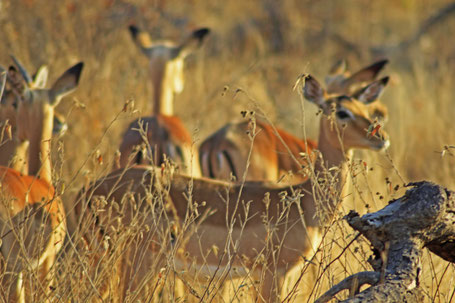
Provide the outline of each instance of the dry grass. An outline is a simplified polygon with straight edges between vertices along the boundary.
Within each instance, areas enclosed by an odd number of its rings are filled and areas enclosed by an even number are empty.
[[[320,80],[338,58],[348,58],[353,70],[377,59],[367,50],[373,46],[394,45],[412,34],[425,18],[448,3],[444,0],[363,1],[359,0],[333,1],[287,1],[279,5],[272,0],[238,1],[172,1],[110,0],[88,1],[7,0],[0,2],[0,26],[3,38],[0,47],[0,62],[4,67],[11,63],[8,54],[15,54],[31,71],[44,63],[50,66],[50,82],[68,66],[80,60],[86,65],[78,91],[60,104],[59,111],[67,116],[69,130],[54,158],[57,188],[62,192],[67,210],[71,217],[75,196],[83,185],[104,175],[109,171],[124,128],[132,119],[151,111],[150,86],[147,80],[147,61],[132,43],[126,27],[133,22],[147,29],[153,36],[180,38],[196,27],[207,26],[213,30],[204,48],[189,59],[186,66],[186,80],[184,92],[176,98],[176,112],[192,132],[197,144],[214,130],[233,119],[239,118],[241,110],[254,108],[250,99],[256,100],[268,117],[278,125],[301,136],[304,126],[310,138],[316,138],[318,124],[314,106],[307,103],[302,107],[298,94],[291,89],[299,73],[312,73]],[[355,234],[340,218],[354,207],[358,212],[373,211],[383,207],[388,200],[403,193],[402,184],[423,179],[434,181],[451,189],[455,189],[455,149],[449,147],[442,157],[443,146],[455,144],[455,134],[452,120],[455,115],[453,80],[455,76],[455,18],[450,18],[433,28],[408,49],[388,55],[391,61],[386,72],[392,80],[381,100],[389,107],[390,117],[386,128],[393,144],[386,154],[356,153],[357,158],[365,161],[372,170],[365,171],[363,164],[357,164],[352,195],[340,210],[340,215],[330,226],[322,248],[313,262],[306,265],[306,272],[297,288],[297,296],[290,296],[290,302],[311,301],[333,284],[358,271],[368,269],[366,261],[370,252],[362,242],[351,242]],[[112,269],[113,261],[106,262],[105,272],[95,280],[80,282],[86,270],[90,270],[89,252],[76,251],[70,244],[60,261],[55,293],[64,301],[86,301],[97,297],[96,285],[122,276]],[[423,262],[422,284],[428,296],[428,301],[447,302],[454,299],[455,267],[425,251]],[[191,292],[203,293],[206,286],[185,280],[184,287],[173,273],[165,273],[159,282],[151,271],[148,296],[154,295],[156,301],[170,302],[199,301]],[[133,100],[137,111],[122,112],[126,100]],[[116,254],[133,238],[119,239]],[[288,290],[295,284],[298,273],[289,277]],[[137,231],[126,229],[125,235],[134,236]],[[238,297],[249,297],[248,292],[241,292]],[[225,302],[218,295],[214,302]],[[346,47],[345,41],[352,43],[355,47]],[[239,87],[246,93],[235,93]],[[223,292],[214,288],[211,293]]]

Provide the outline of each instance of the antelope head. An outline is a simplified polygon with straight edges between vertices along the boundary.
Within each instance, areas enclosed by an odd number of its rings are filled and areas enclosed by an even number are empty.
[[[347,64],[346,60],[340,60],[332,67],[329,74],[325,79],[327,90],[328,93],[335,94],[342,94],[351,96],[359,92],[366,84],[373,82],[388,62],[386,58],[385,60],[381,60],[361,69],[353,74],[347,70]],[[372,117],[382,121],[386,122],[388,118],[388,114],[387,107],[380,102],[374,102],[369,106],[369,110]]]
[[[371,83],[352,96],[330,94],[324,90],[316,80],[311,76],[307,76],[304,88],[304,95],[307,100],[314,103],[320,107],[323,113],[321,120],[319,145],[326,143],[334,149],[347,151],[354,148],[379,150],[388,147],[389,143],[388,136],[374,120],[371,115],[369,109],[369,105],[377,101],[380,95],[388,81],[388,77],[377,80]]]
[[[134,42],[148,58],[150,62],[150,73],[154,89],[155,106],[154,111],[155,114],[160,113],[171,115],[173,114],[173,95],[181,92],[184,87],[184,76],[183,71],[185,58],[191,53],[202,45],[205,37],[211,31],[207,28],[201,28],[194,31],[185,39],[179,44],[173,42],[168,40],[157,41],[153,41],[148,33],[139,29],[138,27],[131,25],[129,30]]]
[[[35,175],[42,171],[48,181],[50,178],[50,167],[42,165],[48,162],[50,141],[54,130],[54,110],[63,97],[75,90],[78,84],[80,75],[84,64],[81,62],[73,66],[60,76],[54,83],[50,89],[41,88],[43,81],[39,87],[28,85],[23,86],[21,90],[17,93],[17,137],[19,142],[30,141],[29,158],[29,174]],[[28,81],[27,75],[21,70],[21,73],[26,83],[33,83]],[[61,128],[61,124],[56,126]]]

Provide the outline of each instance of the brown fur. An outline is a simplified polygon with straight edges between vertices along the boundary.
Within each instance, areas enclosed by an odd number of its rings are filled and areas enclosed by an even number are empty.
[[[20,63],[16,58],[15,63],[18,64],[21,71],[27,74],[26,78],[33,80],[28,84],[14,67],[10,67],[7,73],[8,81],[1,99],[0,112],[0,129],[3,133],[3,139],[0,143],[0,166],[9,166],[19,171],[24,174],[28,174],[28,155],[29,140],[19,141],[17,135],[17,125],[16,121],[17,111],[21,96],[25,89],[32,91],[45,88],[47,80],[48,70],[46,66],[41,66],[32,78],[28,74],[24,67]],[[65,120],[63,116],[55,111],[53,125],[53,134],[57,136],[63,135],[67,128]]]
[[[50,155],[50,150],[54,116],[54,107],[57,106],[62,97],[72,91],[77,86],[82,66],[81,62],[65,72],[54,84],[51,89],[25,89],[19,99],[16,115],[17,130],[16,135],[19,142],[30,141],[29,160],[29,169],[30,175],[25,175],[13,169],[5,167],[0,167],[1,210],[1,231],[3,236],[1,250],[4,269],[11,273],[2,280],[2,290],[8,292],[1,295],[9,300],[30,301],[35,290],[29,289],[28,272],[37,270],[39,274],[38,278],[42,283],[41,288],[45,293],[49,293],[49,284],[52,278],[49,274],[57,253],[62,246],[66,231],[66,220],[62,201],[55,194],[55,190],[52,185]],[[17,238],[18,233],[24,235],[23,244],[26,250],[22,250]],[[40,238],[45,243],[36,243]]]
[[[277,181],[290,171],[293,172],[290,183],[297,183],[307,179],[306,175],[302,172],[302,168],[308,165],[307,159],[314,161],[313,149],[318,145],[312,140],[304,141],[281,129],[275,129],[266,122],[257,120],[237,123],[230,123],[204,140],[199,149],[201,167],[203,176],[223,180],[230,180],[232,174],[238,181],[242,181],[246,170],[246,180],[265,181]],[[303,158],[301,153],[307,153],[309,158]],[[249,159],[249,164],[247,169],[247,159]]]
[[[153,42],[148,34],[134,26],[130,26],[130,31],[134,41],[150,61],[150,73],[153,90],[153,116],[139,118],[131,123],[124,135],[120,148],[121,157],[120,162],[116,167],[123,167],[144,162],[160,166],[163,162],[164,158],[163,154],[177,164],[182,172],[196,176],[201,176],[198,161],[197,150],[193,148],[193,144],[190,134],[185,128],[183,123],[178,117],[173,116],[174,96],[182,91],[184,83],[183,73],[184,61],[187,55],[203,41],[204,36],[208,33],[208,29],[195,30],[191,35],[180,44],[176,44],[171,41],[161,41]],[[145,142],[137,130],[142,120],[147,126],[147,144],[154,149],[154,156],[151,162],[149,157],[140,157],[131,155],[135,147]]]
[[[245,174],[245,180],[263,180],[274,181],[285,180],[291,184],[300,183],[308,178],[302,169],[308,165],[308,161],[315,161],[315,156],[312,151],[318,146],[313,140],[302,140],[279,128],[275,129],[267,123],[257,120],[228,124],[203,141],[199,149],[199,153],[202,176],[225,180],[231,180],[231,173],[237,181],[242,181]],[[342,61],[332,68],[330,75],[326,77],[327,94],[342,95],[351,95],[355,97],[361,93],[361,88],[374,80],[388,61],[382,60],[364,68],[351,75],[346,69],[346,63]],[[386,107],[379,102],[375,102],[368,106],[371,117],[386,120],[388,115]],[[286,178],[282,178],[289,172],[293,173]],[[306,153],[307,157],[303,158],[301,153]],[[254,140],[252,145],[253,136]]]
[[[362,68],[358,71],[352,74],[346,69],[347,65],[346,61],[342,60],[336,63],[332,68],[330,73],[325,80],[328,94],[337,94],[354,95],[356,92],[367,84],[375,80],[379,74],[388,62],[386,59],[375,62],[367,67]],[[371,117],[380,119],[387,122],[388,116],[387,108],[382,102],[377,101],[370,105],[369,109]]]
[[[369,116],[367,105],[357,100],[328,96],[310,75],[306,81],[304,90],[306,98],[320,106],[324,113],[320,123],[319,150],[322,157],[316,161],[310,180],[291,187],[281,187],[265,182],[248,182],[238,184],[202,178],[193,178],[182,175],[168,175],[166,170],[145,166],[137,166],[131,169],[115,171],[95,183],[86,191],[80,194],[76,208],[80,216],[87,216],[81,211],[86,209],[97,218],[97,226],[86,234],[87,243],[95,243],[107,236],[112,240],[116,236],[111,231],[138,225],[141,236],[129,244],[122,260],[125,272],[123,286],[125,293],[134,291],[152,271],[159,272],[162,267],[186,273],[194,278],[215,275],[216,267],[218,277],[226,268],[231,276],[251,274],[250,278],[259,280],[259,275],[263,275],[259,301],[274,302],[279,298],[282,278],[288,269],[301,260],[302,256],[309,258],[314,254],[321,238],[321,227],[329,223],[344,194],[342,190],[345,184],[347,171],[346,158],[352,148],[382,149],[388,145],[387,134],[380,128],[375,136],[369,136],[367,130],[373,122]],[[387,81],[382,80],[373,83],[362,98],[369,102],[375,100]],[[103,204],[95,203],[100,195],[106,197],[108,210],[102,210]],[[353,116],[349,119],[337,117],[339,112],[350,112]],[[96,268],[99,259],[95,259],[92,268]],[[320,180],[337,180],[334,184]],[[331,186],[329,191],[324,186],[324,182]],[[114,241],[110,247],[117,247]]]

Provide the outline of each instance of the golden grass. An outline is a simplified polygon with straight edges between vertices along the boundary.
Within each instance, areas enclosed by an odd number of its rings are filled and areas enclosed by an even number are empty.
[[[30,71],[46,63],[50,68],[50,82],[69,65],[81,60],[86,63],[80,84],[75,94],[63,101],[59,108],[67,117],[70,129],[63,139],[63,145],[54,158],[58,189],[62,191],[67,210],[71,217],[75,195],[83,185],[104,175],[109,171],[124,128],[133,118],[150,113],[151,107],[146,58],[141,55],[128,36],[127,25],[134,23],[148,29],[153,36],[179,39],[196,27],[207,26],[213,29],[206,45],[187,61],[185,90],[176,99],[175,111],[192,131],[197,144],[214,130],[233,119],[239,118],[241,110],[254,108],[250,101],[254,99],[272,121],[300,136],[304,126],[310,138],[317,138],[317,120],[314,107],[306,103],[303,110],[297,93],[291,89],[299,73],[312,73],[321,81],[333,63],[340,58],[348,58],[353,70],[377,59],[367,50],[373,46],[393,45],[411,35],[426,17],[448,3],[444,0],[330,1],[289,1],[279,4],[272,0],[236,1],[176,1],[110,0],[88,1],[9,0],[0,2],[0,22],[2,37],[0,48],[0,63],[4,66],[11,64],[8,54],[15,54]],[[434,181],[450,188],[455,189],[455,149],[449,148],[443,157],[444,145],[455,145],[455,134],[453,130],[455,61],[455,19],[451,18],[437,25],[408,49],[389,55],[391,61],[384,74],[390,75],[392,80],[381,100],[389,107],[390,118],[386,128],[391,138],[391,147],[386,154],[357,153],[373,170],[364,171],[360,168],[353,187],[354,194],[339,211],[344,214],[354,207],[359,213],[381,209],[388,200],[403,193],[402,183],[424,179]],[[291,302],[310,301],[350,274],[367,269],[366,260],[370,253],[365,243],[355,242],[339,255],[353,238],[353,232],[340,217],[329,228],[322,250],[308,268]],[[96,298],[95,280],[81,282],[89,257],[86,252],[76,252],[70,245],[60,260],[56,294],[64,301],[85,301]],[[454,299],[455,267],[425,251],[421,284],[428,296],[428,301],[447,302]],[[170,273],[162,291],[155,289],[155,300],[166,302],[180,301],[199,302],[189,290],[203,291],[204,287],[188,280],[175,291],[173,285],[181,283]],[[135,111],[121,112],[126,100],[134,100]],[[241,292],[238,297],[245,302],[250,301],[248,292]],[[354,44],[356,48],[349,48],[340,42],[340,37]],[[100,279],[120,277],[119,272],[108,272],[108,276]],[[229,287],[213,292],[229,292]],[[216,296],[216,302],[224,302],[220,296]]]

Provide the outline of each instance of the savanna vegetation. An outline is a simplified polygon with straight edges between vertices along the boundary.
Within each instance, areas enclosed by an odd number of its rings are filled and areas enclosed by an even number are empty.
[[[75,200],[82,187],[104,176],[112,170],[123,133],[127,125],[136,118],[151,113],[151,90],[147,60],[132,42],[127,26],[134,24],[148,31],[152,37],[180,40],[199,26],[212,29],[203,46],[186,60],[184,90],[175,99],[175,112],[190,130],[196,146],[206,137],[229,121],[241,119],[244,111],[267,119],[297,136],[318,139],[319,116],[317,107],[303,100],[300,86],[294,84],[300,75],[310,73],[322,82],[335,62],[346,58],[350,70],[356,70],[377,60],[387,58],[389,62],[382,74],[391,78],[380,100],[388,107],[389,119],[383,127],[390,136],[391,147],[383,153],[355,152],[350,177],[350,191],[333,221],[327,223],[322,244],[314,258],[302,260],[302,264],[287,275],[281,298],[287,302],[312,302],[333,285],[351,274],[368,269],[369,248],[344,221],[343,216],[353,209],[360,213],[376,211],[404,193],[404,185],[412,181],[427,180],[455,189],[455,134],[453,130],[455,62],[455,21],[454,4],[446,0],[399,0],[371,1],[351,0],[289,1],[257,0],[247,1],[105,0],[89,1],[5,0],[0,2],[0,30],[3,42],[0,46],[0,64],[5,68],[12,64],[10,54],[14,54],[32,72],[45,63],[50,68],[50,84],[71,65],[83,60],[84,68],[77,90],[63,100],[57,109],[66,119],[68,126],[67,134],[52,141],[53,183],[63,201],[68,218],[68,235],[55,266],[55,276],[49,296],[50,301],[80,302],[101,301],[101,292],[111,290],[106,301],[116,300],[121,292],[116,283],[125,278],[116,262],[123,251],[141,232],[131,226],[120,226],[116,233],[118,249],[102,262],[95,277],[91,251],[81,239],[77,223],[89,224],[89,216],[77,218],[74,213]],[[230,282],[228,272],[221,281],[191,279],[166,267],[152,269],[140,292],[129,294],[125,302],[249,302],[255,299],[254,291],[256,281],[238,279]],[[422,263],[423,270],[420,282],[428,302],[455,302],[455,266],[426,251]],[[32,301],[41,302],[47,297],[38,290]],[[444,9],[448,12],[430,20]]]

